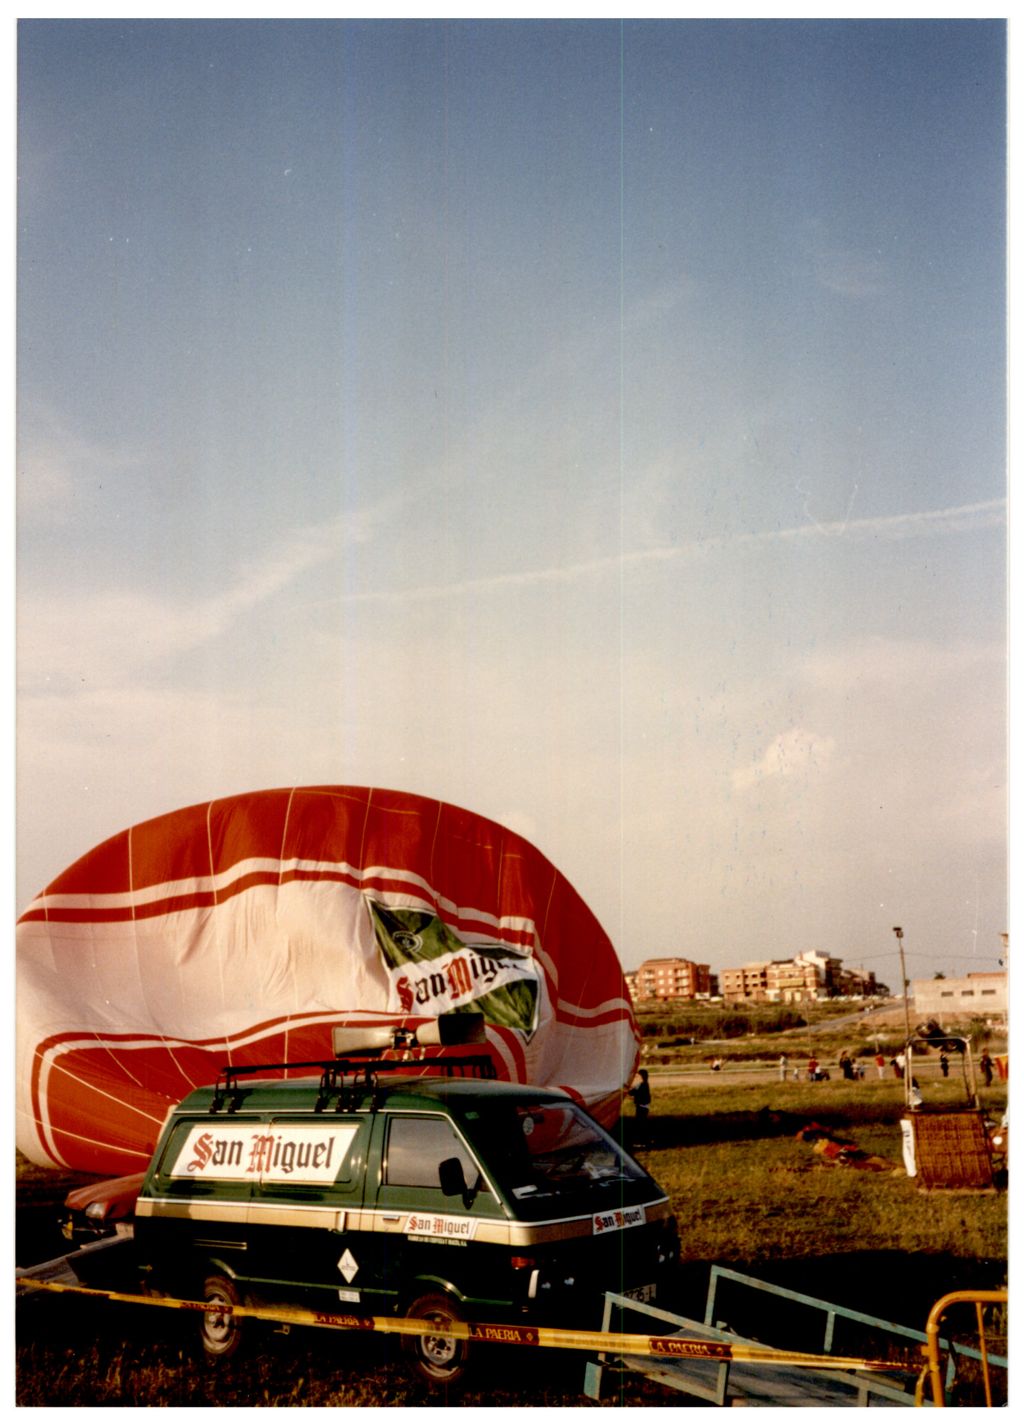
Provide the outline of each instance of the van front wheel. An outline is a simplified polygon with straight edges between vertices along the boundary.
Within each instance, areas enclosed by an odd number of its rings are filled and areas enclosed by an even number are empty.
[[[209,1307],[202,1317],[201,1336],[204,1351],[209,1360],[223,1360],[234,1355],[242,1344],[243,1324],[232,1314],[232,1308],[242,1303],[241,1295],[235,1283],[228,1277],[218,1274],[211,1274],[204,1279],[203,1300]]]
[[[403,1346],[414,1373],[429,1384],[452,1386],[462,1380],[467,1368],[468,1346],[467,1341],[443,1333],[443,1327],[453,1322],[461,1322],[464,1318],[455,1302],[447,1295],[440,1293],[430,1293],[415,1300],[407,1309],[407,1317],[430,1320],[438,1325],[437,1333],[403,1337]]]

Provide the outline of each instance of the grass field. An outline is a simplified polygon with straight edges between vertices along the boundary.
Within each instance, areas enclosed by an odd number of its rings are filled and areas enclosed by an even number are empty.
[[[654,1113],[638,1157],[670,1194],[680,1227],[683,1257],[673,1309],[702,1319],[710,1268],[715,1262],[792,1289],[922,1330],[933,1300],[953,1289],[1002,1287],[1006,1281],[1007,1231],[1006,1193],[920,1193],[902,1170],[899,1120],[903,1112],[901,1085],[893,1079],[780,1084],[770,1071],[714,1075],[671,1087],[654,1077]],[[258,1353],[210,1371],[194,1348],[195,1321],[167,1311],[36,1297],[19,1306],[17,1325],[18,1405],[139,1406],[425,1405],[437,1400],[409,1381],[392,1342],[309,1331],[267,1335]],[[531,1355],[526,1384],[522,1355],[498,1353],[487,1368],[487,1379],[450,1402],[471,1405],[579,1406],[583,1364],[579,1356]],[[814,1120],[841,1133],[891,1166],[869,1171],[833,1165],[795,1136],[798,1127]],[[68,1181],[27,1168],[18,1187],[19,1212],[55,1213]],[[783,1314],[722,1297],[732,1328],[772,1343]],[[678,1406],[685,1399],[631,1379],[608,1404]],[[1005,1106],[1005,1086],[983,1091],[984,1106],[995,1116]],[[955,1092],[951,1085],[928,1081],[926,1096]],[[628,1144],[636,1124],[627,1116],[621,1126]]]
[[[1006,1195],[920,1193],[903,1172],[901,1143],[902,1085],[890,1079],[815,1083],[764,1081],[731,1083],[727,1075],[712,1086],[655,1087],[657,1112],[650,1126],[650,1146],[636,1154],[672,1196],[688,1262],[755,1265],[779,1285],[800,1277],[807,1292],[886,1316],[880,1306],[899,1295],[914,1297],[908,1281],[922,1280],[924,1295],[941,1294],[967,1276],[1001,1286],[1006,1269]],[[893,1166],[891,1170],[860,1170],[832,1165],[794,1136],[800,1124],[813,1121],[830,1127]],[[887,1253],[915,1258],[902,1268],[903,1282],[875,1278],[874,1266],[865,1271],[865,1260]],[[925,1084],[932,1101],[956,1095],[953,1084]],[[1006,1091],[993,1088],[984,1097],[988,1110],[1001,1113]],[[949,1286],[942,1278],[944,1270],[959,1279]]]

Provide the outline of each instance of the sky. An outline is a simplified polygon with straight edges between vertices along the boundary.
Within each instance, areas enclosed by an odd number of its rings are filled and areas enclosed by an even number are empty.
[[[998,969],[1007,925],[1005,28],[996,21],[260,22],[23,20],[18,54],[17,908],[82,853],[126,826],[187,804],[269,786],[341,783],[406,789],[472,809],[526,835],[570,878],[611,935],[626,968],[659,954],[725,967],[819,949],[899,985],[894,925],[902,925],[909,978]]]

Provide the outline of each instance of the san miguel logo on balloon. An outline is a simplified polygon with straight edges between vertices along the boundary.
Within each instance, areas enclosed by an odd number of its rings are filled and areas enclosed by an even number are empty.
[[[389,1007],[403,1013],[432,1017],[469,1008],[482,1013],[489,1024],[519,1030],[528,1040],[537,1027],[539,987],[537,969],[525,953],[503,942],[464,942],[434,913],[411,908],[390,907],[370,899],[369,904],[376,938],[390,983]]]

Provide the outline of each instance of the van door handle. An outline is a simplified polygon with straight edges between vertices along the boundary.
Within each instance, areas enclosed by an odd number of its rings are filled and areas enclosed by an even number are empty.
[[[390,1222],[396,1222],[401,1220],[401,1213],[382,1213],[383,1220]]]

